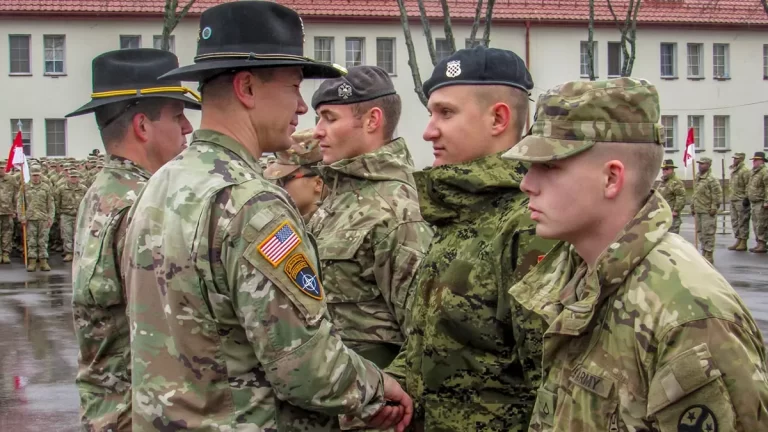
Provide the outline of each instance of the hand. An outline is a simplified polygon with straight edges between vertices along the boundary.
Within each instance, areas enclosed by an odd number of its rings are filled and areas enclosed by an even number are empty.
[[[763,205],[764,208],[768,208],[768,202],[765,202]]]
[[[376,429],[388,429],[394,427],[397,432],[403,432],[410,423],[413,415],[413,402],[409,396],[400,386],[395,380],[385,373],[382,373],[384,389],[384,397],[388,403],[383,407],[366,422],[367,426]]]
[[[51,228],[49,227],[51,227],[53,222],[52,220],[48,220],[47,223],[47,227]]]
[[[717,214],[717,209],[713,209],[709,211],[709,215],[712,216],[716,216]]]
[[[677,217],[678,216],[678,212],[674,211],[672,213],[673,217]]]

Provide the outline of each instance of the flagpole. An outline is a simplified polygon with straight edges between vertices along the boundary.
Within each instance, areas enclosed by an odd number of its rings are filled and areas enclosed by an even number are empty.
[[[698,227],[696,215],[692,215],[694,216],[694,246],[698,252]],[[691,164],[692,174],[692,183],[694,191],[696,186],[696,166],[695,157],[694,157]],[[694,151],[695,154],[695,148]]]
[[[696,182],[696,171],[695,167],[696,163],[695,154],[695,148],[694,129],[689,126],[687,136],[683,162],[686,167],[689,161],[691,162],[692,182],[693,189],[695,192]],[[694,245],[697,251],[698,249],[698,235],[697,233],[698,229],[696,217],[694,213],[696,210],[692,202],[691,204],[692,214],[694,218]]]
[[[22,224],[23,250],[24,265],[28,267],[28,250],[27,245],[26,214],[26,202],[25,187],[24,168],[23,164],[20,168],[21,172],[21,177],[20,175],[21,183],[21,196],[22,216],[26,222]],[[22,128],[23,125],[20,119],[17,123],[18,131],[23,133]]]

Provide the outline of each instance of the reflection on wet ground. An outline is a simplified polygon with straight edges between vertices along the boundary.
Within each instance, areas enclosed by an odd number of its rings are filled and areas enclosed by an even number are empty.
[[[59,259],[53,261],[54,271],[47,273],[27,273],[21,263],[0,266],[0,432],[78,431],[78,396],[74,384],[77,350],[71,316],[71,279],[69,271]],[[752,312],[764,335],[768,335],[768,255],[730,252],[725,248],[733,241],[730,235],[718,234],[715,258],[717,267],[736,289]],[[683,236],[692,241],[692,225],[690,219],[683,225]]]

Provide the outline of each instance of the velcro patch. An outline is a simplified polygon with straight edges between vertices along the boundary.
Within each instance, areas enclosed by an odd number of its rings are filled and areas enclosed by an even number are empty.
[[[287,220],[277,227],[265,240],[261,242],[258,248],[259,253],[276,268],[302,241],[299,236]]]
[[[309,261],[305,255],[301,253],[297,253],[289,258],[285,263],[284,270],[290,279],[302,292],[315,299],[319,300],[323,300],[323,288],[315,270],[312,267]]]

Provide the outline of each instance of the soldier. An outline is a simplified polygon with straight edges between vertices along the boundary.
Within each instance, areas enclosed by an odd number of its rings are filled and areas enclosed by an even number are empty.
[[[0,166],[0,251],[2,254],[0,257],[0,264],[10,264],[10,255],[13,243],[14,221],[16,217],[16,198],[18,191],[18,184],[13,176],[6,174],[4,164]]]
[[[733,162],[731,166],[730,182],[731,198],[731,220],[733,232],[736,241],[733,245],[728,247],[728,250],[741,251],[746,251],[749,237],[750,207],[750,202],[747,196],[747,190],[752,172],[744,165],[745,153],[738,152],[733,155]]]
[[[694,189],[691,206],[691,211],[695,218],[696,224],[696,231],[701,247],[702,253],[706,260],[714,265],[714,260],[713,253],[715,245],[715,238],[717,218],[717,214],[722,198],[722,190],[718,181],[711,173],[711,159],[707,157],[702,157],[698,162],[699,172]]]
[[[330,188],[328,196],[307,226],[317,240],[320,261],[327,292],[328,309],[334,324],[346,345],[383,368],[394,359],[405,339],[405,328],[411,296],[411,283],[430,244],[433,231],[420,215],[413,177],[413,162],[404,139],[393,137],[401,112],[401,101],[387,72],[375,66],[359,66],[350,69],[348,75],[323,82],[313,96],[312,105],[320,118],[313,134],[319,141],[323,164],[318,167],[325,183]]]
[[[129,325],[126,309],[126,294],[120,272],[120,259],[123,254],[127,212],[151,174],[183,149],[192,127],[184,114],[184,108],[200,109],[196,95],[176,82],[157,80],[158,76],[178,67],[178,59],[172,53],[153,49],[126,49],[99,54],[92,62],[93,89],[92,100],[66,117],[94,114],[108,157],[106,168],[87,191],[76,211],[77,216],[73,255],[73,312],[79,348],[77,384],[80,395],[80,412],[82,429],[90,431],[131,431],[131,389]],[[195,98],[189,97],[185,93],[192,93]]]
[[[751,253],[764,253],[768,252],[766,245],[768,230],[768,167],[765,166],[766,157],[764,152],[755,152],[753,159],[752,157],[753,168],[747,190],[747,195],[751,205],[753,227],[757,243],[756,247],[748,249]]]
[[[543,369],[546,374],[538,395],[529,431],[768,431],[768,373],[762,335],[746,306],[725,279],[680,236],[667,234],[672,222],[671,210],[659,193],[651,191],[664,153],[658,93],[653,85],[643,80],[623,78],[609,81],[565,83],[540,95],[532,132],[504,156],[531,164],[521,186],[530,199],[529,205],[539,236],[565,241],[557,245],[532,272],[509,290],[525,309],[544,317],[549,325],[543,345]]]
[[[31,182],[23,186],[23,195],[21,189],[18,194],[16,212],[22,225],[27,227],[27,247],[28,259],[27,272],[37,271],[39,259],[39,269],[44,272],[51,270],[48,262],[49,254],[48,246],[49,236],[49,231],[52,225],[55,212],[55,206],[53,193],[48,185],[42,181],[42,168],[38,165],[30,166]]]
[[[678,235],[682,223],[682,219],[680,215],[686,204],[686,192],[683,182],[676,176],[675,169],[677,168],[674,164],[673,160],[665,160],[662,166],[662,181],[658,189],[659,192],[671,208],[672,214],[672,224],[669,231]]]
[[[290,195],[297,207],[305,223],[309,222],[324,197],[324,183],[315,166],[322,160],[318,139],[313,138],[313,129],[308,129],[303,131],[294,133],[292,137],[294,143],[289,150],[276,152],[277,163],[265,168],[264,179],[273,180]]]
[[[417,276],[411,327],[403,349],[388,370],[407,384],[408,391],[420,407],[415,422],[417,429],[428,431],[522,431],[527,427],[540,378],[541,338],[546,327],[539,318],[523,316],[506,295],[508,288],[530,269],[555,242],[537,240],[533,234],[533,223],[526,213],[527,199],[518,186],[525,169],[522,164],[501,159],[501,154],[518,142],[525,130],[529,95],[533,81],[521,58],[511,51],[481,47],[459,51],[440,62],[424,85],[431,117],[422,138],[432,142],[435,156],[434,166],[416,174],[421,213],[435,228],[434,240]]]
[[[75,170],[68,171],[68,182],[55,191],[55,205],[60,221],[61,236],[63,244],[63,249],[65,253],[64,262],[71,262],[73,259],[73,245],[76,221],[79,206],[87,190],[80,182],[81,174]]]
[[[167,73],[164,78],[199,81],[204,95],[201,125],[188,148],[153,175],[131,211],[122,264],[128,292],[132,342],[134,430],[166,429],[203,430],[316,430],[329,424],[329,415],[350,414],[368,419],[372,427],[407,426],[412,403],[393,379],[343,345],[327,317],[324,288],[317,272],[316,252],[297,211],[285,191],[265,180],[257,162],[262,153],[289,149],[299,116],[308,110],[299,91],[302,78],[337,77],[339,69],[303,57],[302,20],[293,10],[272,2],[229,2],[205,10],[201,17],[196,63]]]

